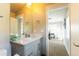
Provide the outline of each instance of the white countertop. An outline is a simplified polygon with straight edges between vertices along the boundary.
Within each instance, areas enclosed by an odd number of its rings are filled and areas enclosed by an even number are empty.
[[[16,41],[11,41],[11,42],[23,45],[25,45],[34,41],[38,40],[44,36],[42,35],[35,35],[37,36],[33,36],[28,38],[21,38],[20,40]]]

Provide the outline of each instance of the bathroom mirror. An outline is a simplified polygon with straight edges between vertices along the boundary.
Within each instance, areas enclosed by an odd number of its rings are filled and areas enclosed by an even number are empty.
[[[18,35],[18,20],[16,18],[12,17],[10,17],[10,35]]]
[[[33,17],[32,17],[32,10],[31,7],[29,8],[25,6],[25,4],[18,4],[16,5],[16,4],[11,4],[11,16],[10,16],[10,35],[15,35],[13,37],[18,36],[23,38],[23,37],[28,37],[28,36],[31,36],[33,32]],[[19,5],[20,7],[18,7]],[[17,7],[18,7],[18,8]],[[15,8],[15,9],[14,9]]]
[[[11,29],[10,32],[11,30],[10,35],[13,35],[21,37],[26,37],[31,35],[32,33],[32,22],[26,21],[25,21],[24,17],[17,17],[15,18],[11,17],[10,25],[11,23],[10,28]]]
[[[15,17],[16,18],[12,17],[10,19],[10,37],[12,40],[16,40],[19,39],[21,36],[22,38],[22,36],[24,32],[24,26],[23,17],[19,16]],[[17,39],[16,39],[16,38],[17,38]]]
[[[16,35],[14,36],[25,37],[30,36],[32,33],[32,22],[26,21],[25,21],[24,17],[17,16],[16,18],[11,17],[10,22],[10,35]]]

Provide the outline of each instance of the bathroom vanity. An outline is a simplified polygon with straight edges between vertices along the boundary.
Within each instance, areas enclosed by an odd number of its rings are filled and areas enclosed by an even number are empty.
[[[22,39],[19,41],[13,41],[9,42],[11,43],[12,55],[19,54],[21,56],[40,56],[41,54],[41,40],[42,36],[35,36],[37,37],[27,38]]]
[[[19,17],[15,18],[11,17],[11,28],[10,37],[12,38],[13,36],[14,39],[10,39],[11,41],[10,40],[11,46],[11,55],[13,56],[17,54],[21,56],[36,56],[45,55],[46,53],[46,42],[45,44],[46,40],[45,37],[43,40],[44,35],[43,37],[44,33],[44,31],[45,30],[41,29],[36,32],[36,28],[35,30],[32,26],[31,28],[32,24],[33,23],[26,21],[24,21],[22,17]],[[31,36],[33,33],[35,35]],[[28,39],[28,35],[30,35],[29,38]],[[21,37],[23,38],[20,38]]]

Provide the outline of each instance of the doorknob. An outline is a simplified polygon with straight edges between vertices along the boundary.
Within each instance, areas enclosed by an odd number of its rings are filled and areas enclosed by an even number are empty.
[[[73,43],[74,46],[79,47],[79,43],[75,42],[76,43]]]

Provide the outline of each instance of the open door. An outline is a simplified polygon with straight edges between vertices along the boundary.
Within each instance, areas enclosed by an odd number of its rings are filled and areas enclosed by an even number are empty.
[[[62,4],[63,6],[56,7],[56,4],[54,9],[53,7],[51,8],[49,7],[47,11],[47,24],[46,22],[47,26],[46,25],[47,29],[47,32],[46,30],[47,34],[46,33],[47,37],[47,43],[48,41],[47,45],[47,47],[48,45],[47,50],[48,48],[47,53],[48,51],[47,55],[52,56],[66,56],[70,55],[70,38],[67,37],[71,37],[68,35],[70,34],[69,31],[69,18],[67,17],[68,15],[68,10],[67,3],[64,7],[64,4]],[[58,3],[57,5],[59,5]]]

